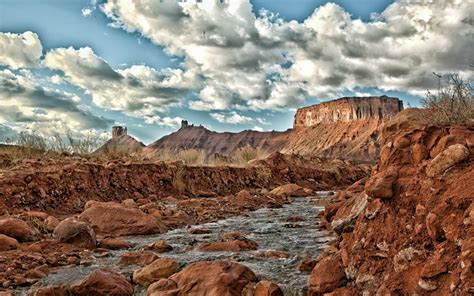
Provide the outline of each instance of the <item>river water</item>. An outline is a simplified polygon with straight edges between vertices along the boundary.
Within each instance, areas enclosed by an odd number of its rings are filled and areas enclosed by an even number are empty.
[[[135,244],[134,250],[138,250],[157,240],[164,240],[173,247],[173,251],[158,255],[162,257],[168,257],[173,258],[180,262],[183,266],[195,261],[210,260],[231,259],[248,266],[257,274],[278,284],[283,290],[286,295],[306,295],[308,273],[300,272],[297,267],[299,262],[309,256],[316,257],[332,238],[328,232],[316,228],[318,222],[316,216],[324,207],[313,202],[308,198],[295,198],[292,203],[285,205],[281,208],[264,208],[250,213],[246,216],[238,216],[218,221],[185,228],[177,229],[158,235],[125,237],[128,241]],[[96,258],[90,266],[66,267],[51,271],[49,275],[38,282],[35,287],[70,283],[86,276],[95,269],[104,268],[115,269],[129,277],[138,266],[121,267],[118,263],[121,253],[132,251],[130,250],[111,251],[108,257]],[[227,232],[240,232],[247,238],[258,243],[258,250],[241,252],[201,252],[196,250],[196,246],[206,242],[218,241],[222,234]],[[276,250],[288,253],[288,258],[264,258],[257,253]],[[189,233],[193,228],[207,229],[212,233],[196,235]],[[289,216],[303,216],[305,221],[297,222],[286,222]],[[135,295],[144,295],[145,289],[136,288]],[[326,192],[318,192],[318,197],[323,199],[328,196]]]

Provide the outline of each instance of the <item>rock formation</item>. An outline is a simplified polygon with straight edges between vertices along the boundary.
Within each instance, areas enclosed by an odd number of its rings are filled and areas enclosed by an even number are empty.
[[[335,295],[415,295],[472,295],[474,288],[473,258],[474,250],[474,211],[473,207],[474,169],[474,126],[451,126],[445,127],[425,126],[417,121],[424,116],[422,110],[408,109],[386,122],[382,131],[380,158],[369,179],[360,181],[336,195],[325,210],[323,224],[333,229],[339,236],[321,255],[309,280],[309,295],[321,295],[326,292]]]
[[[127,128],[122,126],[113,126],[112,129],[112,138],[94,152],[94,154],[105,153],[121,153],[130,154],[132,153],[141,152],[145,145],[141,142],[130,136],[128,134]]]
[[[329,124],[345,122],[350,122],[358,120],[383,120],[391,117],[403,110],[403,102],[397,98],[383,96],[378,97],[346,97],[331,101],[298,109],[294,122],[294,128],[314,126],[320,124]]]

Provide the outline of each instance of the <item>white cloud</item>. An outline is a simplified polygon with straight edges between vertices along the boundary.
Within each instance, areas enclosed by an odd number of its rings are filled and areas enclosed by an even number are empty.
[[[74,94],[42,86],[38,81],[37,77],[28,70],[22,70],[17,74],[8,69],[0,71],[0,100],[2,103],[0,110],[0,123],[6,124],[17,129],[28,129],[33,132],[47,135],[64,132],[69,129],[75,133],[93,129],[107,129],[113,122],[113,121],[94,115],[86,106],[81,104],[81,99]]]
[[[87,8],[83,8],[81,11],[81,13],[83,17],[87,17],[91,15],[93,11],[93,9],[86,7]]]
[[[29,31],[28,31],[21,34],[5,33],[0,32],[0,65],[5,65],[14,69],[30,67],[36,67],[42,55],[42,45],[37,34]]]
[[[193,1],[110,0],[101,7],[115,25],[129,31],[137,31],[157,44],[164,46],[167,53],[185,57],[187,70],[199,73],[205,82],[198,99],[190,103],[191,108],[200,110],[253,109],[282,109],[302,105],[307,97],[325,98],[359,87],[377,87],[384,90],[401,90],[417,94],[435,86],[436,82],[430,74],[434,71],[442,73],[454,71],[469,71],[468,65],[473,63],[472,49],[474,45],[474,7],[470,1],[451,0],[433,1],[417,1],[399,0],[368,22],[351,19],[350,15],[336,4],[328,3],[318,8],[302,23],[284,21],[265,11],[257,17],[253,15],[250,1],[229,0],[222,4],[216,0]]]
[[[252,118],[248,116],[242,115],[238,113],[235,111],[230,111],[232,112],[224,113],[210,113],[210,116],[217,121],[221,123],[240,125],[243,124],[267,124],[269,123],[265,120],[261,118]]]
[[[174,106],[180,105],[188,93],[198,85],[197,75],[190,71],[167,68],[158,70],[142,65],[135,65],[125,69],[115,70],[105,61],[99,57],[88,47],[77,49],[71,48],[60,48],[52,50],[46,54],[44,63],[49,68],[62,71],[70,82],[84,89],[86,93],[90,95],[95,105],[108,109],[122,111],[128,115],[136,117],[148,116],[153,117],[158,112],[163,112]]]

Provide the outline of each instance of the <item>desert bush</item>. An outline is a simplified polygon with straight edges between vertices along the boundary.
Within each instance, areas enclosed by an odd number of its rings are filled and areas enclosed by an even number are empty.
[[[257,160],[265,158],[267,155],[267,153],[261,149],[252,147],[250,146],[245,146],[236,150],[233,157],[234,162],[238,164],[246,164],[250,161],[253,160]]]
[[[181,160],[187,165],[202,165],[204,162],[204,154],[202,151],[195,149],[186,149],[188,150],[183,150],[179,151],[176,155],[176,160]]]
[[[183,167],[177,167],[173,175],[171,183],[174,190],[181,194],[184,193],[186,186],[185,182],[184,181],[184,174],[185,172]]]
[[[433,124],[440,125],[463,124],[474,121],[474,106],[473,85],[469,82],[464,81],[460,75],[456,74],[451,74],[444,76],[438,76],[439,80],[438,90],[435,94],[428,91],[427,95],[422,100],[423,106],[430,111],[431,116],[428,120]]]

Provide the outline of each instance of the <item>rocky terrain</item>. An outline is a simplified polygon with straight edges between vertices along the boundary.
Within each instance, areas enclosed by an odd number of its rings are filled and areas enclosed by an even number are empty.
[[[474,253],[474,213],[473,209],[474,177],[474,126],[458,126],[438,127],[416,124],[424,116],[420,110],[407,110],[385,124],[382,133],[382,146],[380,160],[369,178],[359,181],[347,189],[337,194],[321,216],[325,226],[335,231],[339,235],[319,258],[309,280],[310,295],[322,295],[326,293],[333,295],[472,295],[474,291],[473,257]]]
[[[296,113],[293,128],[283,132],[261,132],[248,130],[237,133],[226,132],[222,133],[211,131],[202,126],[189,125],[187,121],[183,121],[179,130],[152,143],[142,150],[148,156],[156,155],[163,151],[175,152],[188,149],[196,149],[204,153],[205,160],[211,162],[222,157],[231,158],[239,148],[247,146],[259,149],[266,153],[278,152],[313,156],[317,156],[373,162],[377,159],[380,151],[379,137],[382,123],[403,110],[403,103],[399,99],[383,96],[379,97],[359,97],[343,98],[336,100],[298,109]],[[133,151],[140,150],[135,140],[114,138],[98,151],[104,151],[114,146],[121,147],[122,150]],[[125,148],[124,144],[130,143],[129,148]]]

